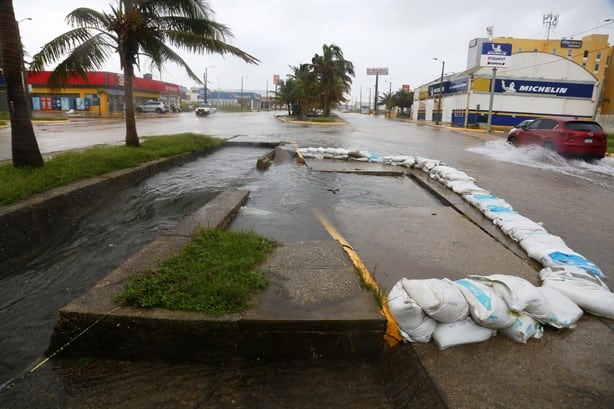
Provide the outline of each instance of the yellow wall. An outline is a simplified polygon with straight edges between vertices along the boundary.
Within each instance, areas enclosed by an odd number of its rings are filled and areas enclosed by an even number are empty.
[[[561,39],[524,39],[509,37],[499,37],[492,40],[492,42],[505,43],[512,44],[512,53],[523,52],[538,51],[556,54],[565,58],[569,58],[583,67],[592,74],[600,81],[604,79],[607,71],[606,64],[612,65],[612,55],[613,49],[608,43],[608,34],[592,34],[582,38],[582,48],[561,48]],[[598,70],[594,69],[598,63]],[[588,52],[585,58],[585,52]]]

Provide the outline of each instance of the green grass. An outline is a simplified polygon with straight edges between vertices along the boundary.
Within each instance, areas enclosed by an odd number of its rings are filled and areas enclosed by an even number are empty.
[[[614,155],[614,134],[609,134],[608,137],[607,148],[607,152],[609,153],[613,153]]]
[[[333,117],[312,117],[311,120],[312,122],[319,123],[331,123],[335,122],[335,118]]]
[[[0,205],[7,205],[27,198],[35,194],[43,192],[83,179],[88,178],[123,169],[134,167],[146,162],[177,155],[188,152],[193,152],[218,145],[222,140],[192,133],[160,136],[146,138],[139,149],[123,146],[102,146],[90,148],[82,151],[71,151],[58,154],[46,161],[42,168],[14,168],[10,162],[0,163]]]
[[[180,252],[166,261],[161,262],[157,270],[147,271],[139,275],[128,284],[122,293],[115,295],[115,301],[121,305],[142,308],[162,308],[177,310],[203,312],[213,315],[242,312],[248,305],[251,295],[266,286],[266,281],[262,274],[254,270],[278,244],[252,233],[212,229],[201,229],[195,235],[191,243]]]

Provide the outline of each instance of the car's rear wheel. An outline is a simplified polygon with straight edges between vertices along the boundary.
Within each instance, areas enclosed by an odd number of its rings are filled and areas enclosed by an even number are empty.
[[[156,113],[161,114],[162,113],[162,109],[161,108],[157,108],[156,111]]]
[[[507,138],[507,143],[515,147],[519,146],[518,145],[518,142],[516,137],[515,136],[511,136]]]
[[[544,140],[543,147],[546,149],[553,151],[555,151],[555,147],[553,142],[549,140],[545,141]]]

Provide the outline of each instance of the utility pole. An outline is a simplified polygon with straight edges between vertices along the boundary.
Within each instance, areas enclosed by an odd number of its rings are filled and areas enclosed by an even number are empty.
[[[438,115],[436,121],[436,123],[438,126],[441,122],[443,117],[442,112],[442,106],[443,84],[443,79],[444,73],[445,61],[439,59],[435,57],[433,57],[433,59],[442,63],[442,67],[440,79],[439,93],[438,110]]]

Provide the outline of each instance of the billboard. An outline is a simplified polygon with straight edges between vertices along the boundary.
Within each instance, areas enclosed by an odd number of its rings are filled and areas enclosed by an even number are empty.
[[[388,75],[388,68],[386,67],[377,67],[373,68],[367,68],[367,75]]]
[[[480,67],[505,67],[510,64],[512,51],[512,45],[504,43],[496,43],[484,42],[482,45],[482,49],[480,61]]]

